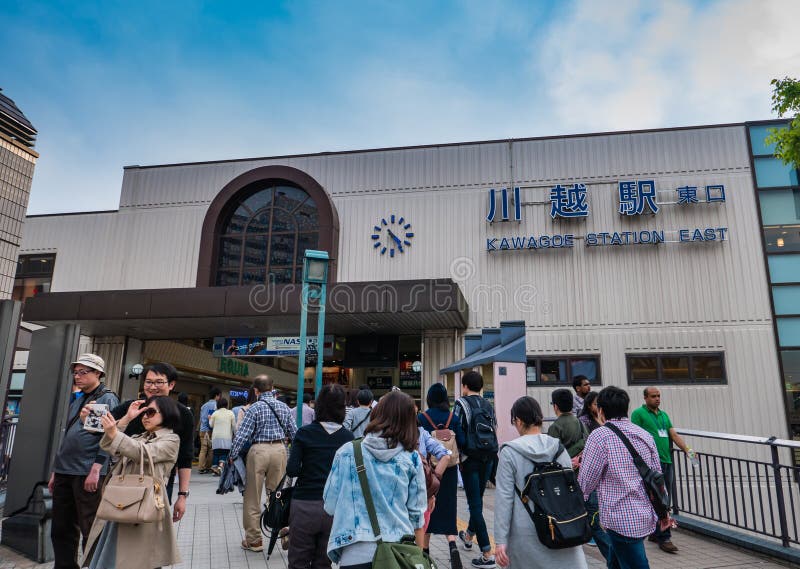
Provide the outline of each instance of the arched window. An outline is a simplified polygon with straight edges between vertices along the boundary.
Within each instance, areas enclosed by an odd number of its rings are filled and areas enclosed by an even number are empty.
[[[265,283],[285,284],[302,282],[303,253],[308,249],[317,249],[320,241],[320,223],[317,205],[308,193],[299,187],[271,180],[252,184],[237,195],[237,200],[227,203],[217,234],[217,260],[214,284],[218,286],[232,286]]]

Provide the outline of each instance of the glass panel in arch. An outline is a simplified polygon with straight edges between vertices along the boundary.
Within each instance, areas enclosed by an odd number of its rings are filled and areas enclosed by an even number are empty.
[[[276,190],[274,206],[283,208],[290,212],[292,212],[302,203],[308,198],[308,194],[301,189],[289,186],[278,186]]]
[[[296,256],[296,262],[302,266],[304,259],[304,254],[307,249],[315,250],[318,246],[318,233],[300,233],[298,237]]]
[[[276,232],[295,231],[295,220],[293,215],[286,209],[276,207],[273,210],[272,231]]]
[[[267,260],[267,246],[268,244],[266,236],[252,236],[245,239],[244,265],[252,267],[266,268]]]
[[[230,271],[218,270],[216,278],[216,286],[239,286],[239,271]]]
[[[219,267],[228,267],[238,269],[241,261],[242,243],[242,239],[238,237],[224,237],[220,240]]]
[[[313,201],[309,199],[295,212],[295,221],[299,230],[317,230],[319,227],[319,221],[317,208]]]
[[[240,206],[231,217],[226,227],[222,231],[223,234],[238,234],[243,232],[249,218],[250,218],[251,214],[247,209]]]
[[[288,284],[292,283],[293,271],[292,267],[270,267],[269,273],[268,277],[270,282],[274,284]]]
[[[270,229],[270,225],[271,209],[266,209],[258,213],[251,219],[247,229],[248,234],[256,233],[261,234],[268,233]]]
[[[249,208],[251,215],[256,212],[271,205],[273,199],[274,187],[270,187],[258,191],[250,196],[242,202],[243,205]]]
[[[274,265],[278,266],[283,265],[292,265],[294,261],[295,241],[295,233],[289,234],[272,234],[270,256],[269,262],[270,268]]]
[[[242,284],[245,285],[263,283],[265,282],[265,277],[266,269],[262,268],[250,267],[245,267],[242,274]]]

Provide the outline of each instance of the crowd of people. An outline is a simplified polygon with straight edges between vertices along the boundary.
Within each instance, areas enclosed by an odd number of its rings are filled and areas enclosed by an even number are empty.
[[[410,396],[394,388],[377,400],[366,385],[359,389],[351,405],[344,387],[326,384],[313,400],[309,395],[301,400],[301,426],[297,426],[298,411],[279,398],[268,375],[255,377],[248,399],[234,406],[214,387],[199,412],[199,472],[219,474],[239,463],[243,469],[243,549],[263,551],[261,519],[265,493],[293,485],[288,527],[281,528],[291,568],[379,569],[373,562],[382,543],[401,543],[410,539],[426,554],[433,534],[447,539],[452,569],[463,567],[459,549],[475,552],[471,567],[587,567],[581,541],[556,547],[542,536],[526,494],[533,471],[545,465],[577,480],[589,535],[611,569],[648,568],[644,539],[655,541],[664,552],[675,553],[669,515],[657,515],[633,457],[637,453],[652,471],[662,473],[671,489],[670,443],[693,455],[660,406],[660,391],[652,387],[644,389],[644,404],[629,416],[630,399],[627,391],[611,386],[594,393],[586,377],[576,377],[572,389],[554,389],[549,402],[556,419],[546,430],[543,406],[531,396],[519,397],[506,419],[497,418],[493,405],[481,395],[484,378],[472,370],[461,377],[461,394],[455,401],[440,382],[429,387],[422,411]],[[123,402],[102,383],[106,366],[99,356],[84,353],[72,365],[74,384],[82,395],[71,398],[65,435],[57,454],[49,486],[53,497],[52,538],[56,568],[156,568],[181,562],[173,526],[186,512],[194,453],[195,416],[187,406],[169,397],[179,374],[168,362],[145,368],[142,398]],[[490,538],[483,507],[484,493],[489,483],[494,484],[494,545]],[[465,529],[457,529],[458,485],[462,484],[470,515]],[[498,420],[509,420],[519,436],[499,447],[496,435]],[[108,409],[94,431],[87,427],[98,408]],[[156,481],[141,492],[134,479]]]

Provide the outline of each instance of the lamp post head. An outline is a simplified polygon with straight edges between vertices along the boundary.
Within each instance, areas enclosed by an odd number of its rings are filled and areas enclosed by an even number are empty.
[[[326,251],[306,250],[304,254],[304,262],[303,281],[316,284],[323,284],[327,283],[329,256]]]

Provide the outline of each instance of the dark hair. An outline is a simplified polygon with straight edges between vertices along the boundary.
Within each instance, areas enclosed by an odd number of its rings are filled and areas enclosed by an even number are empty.
[[[259,375],[254,379],[253,384],[254,389],[257,389],[260,393],[265,393],[273,390],[274,384],[273,380],[266,375]]]
[[[380,398],[376,406],[372,411],[370,421],[365,429],[365,434],[374,433],[387,440],[388,448],[395,448],[399,445],[407,451],[414,451],[418,448],[419,434],[414,400],[410,396],[399,391],[391,391]]]
[[[302,401],[303,399],[303,403],[310,403],[314,398],[312,394],[308,393],[304,393],[303,396]]]
[[[551,396],[551,402],[563,413],[571,412],[573,405],[573,394],[564,388],[554,390]]]
[[[337,384],[329,384],[322,387],[316,400],[315,409],[315,420],[321,422],[330,422],[342,424],[346,415],[345,400],[346,402],[346,393],[343,387]]]
[[[475,392],[479,392],[483,389],[484,381],[482,377],[478,372],[474,371],[468,371],[461,379],[461,384],[467,387],[470,391]]]
[[[511,411],[511,419],[512,423],[518,418],[526,427],[535,426],[542,426],[543,420],[543,414],[540,406],[537,400],[529,396],[524,396],[517,399],[512,406]]]
[[[587,416],[594,421],[594,418],[590,410],[591,404],[594,403],[598,396],[597,392],[592,391],[584,398],[583,407],[578,416]]]
[[[142,409],[154,402],[161,415],[162,420],[160,425],[164,428],[168,428],[176,431],[180,429],[181,421],[181,414],[177,403],[170,396],[153,396],[148,398],[142,406]]]
[[[228,401],[225,397],[221,397],[217,404],[217,409],[226,408],[227,410],[229,402]]]
[[[576,392],[577,390],[582,384],[584,380],[588,380],[588,378],[584,375],[576,375],[573,379],[572,385],[574,390],[575,388]]]
[[[245,397],[237,396],[233,396],[235,397],[231,397],[231,406],[234,407],[241,406],[245,405],[247,401]]]
[[[374,400],[374,396],[370,389],[365,388],[359,390],[356,395],[356,400],[358,404],[363,405],[368,405]]]
[[[216,387],[212,387],[209,391],[209,398],[212,399],[222,394],[220,389]]]
[[[446,387],[441,383],[434,383],[428,390],[426,397],[426,402],[429,408],[434,409],[438,409],[449,412],[450,406]]]
[[[598,396],[597,403],[598,407],[603,410],[604,415],[606,419],[617,419],[627,417],[630,401],[629,396],[625,390],[614,386],[608,386],[601,390]]]
[[[186,406],[188,406],[189,402],[189,397],[187,396],[189,395],[184,392],[182,392],[178,394],[177,398],[178,402]]]
[[[164,362],[159,362],[147,366],[144,371],[144,378],[150,372],[163,376],[167,379],[168,383],[172,383],[178,380],[178,374],[176,369],[172,364]]]
[[[250,404],[254,403],[257,399],[254,388],[251,386],[248,390],[248,394],[244,404]]]

